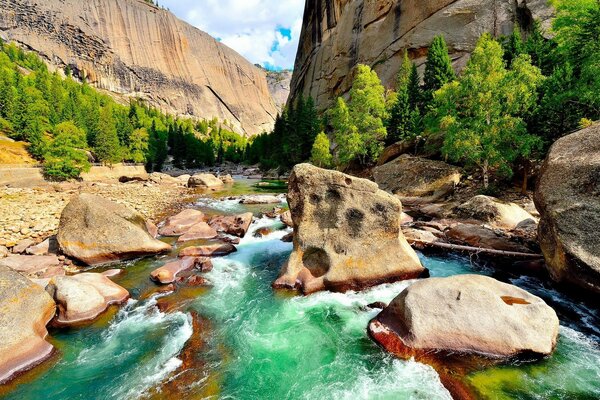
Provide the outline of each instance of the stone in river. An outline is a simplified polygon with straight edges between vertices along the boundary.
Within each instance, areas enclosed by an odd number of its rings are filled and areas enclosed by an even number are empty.
[[[482,275],[459,275],[445,278],[430,278],[416,282],[399,294],[369,325],[369,334],[377,342],[389,351],[404,358],[418,357],[430,352],[440,351],[454,353],[478,355],[503,360],[516,356],[545,356],[552,353],[557,343],[559,321],[554,310],[541,299],[515,286]]]
[[[250,195],[244,196],[240,199],[240,204],[250,204],[248,205],[257,204],[278,204],[282,202],[282,198],[276,196],[270,195]]]
[[[167,218],[163,226],[159,230],[159,234],[163,236],[179,236],[184,234],[193,226],[204,221],[204,214],[200,211],[192,209],[185,209],[174,216]]]
[[[409,245],[403,235],[400,224],[402,208],[400,201],[394,196],[378,189],[375,183],[338,172],[318,168],[308,164],[300,164],[295,166],[290,177],[288,198],[294,227],[294,248],[278,279],[274,283],[273,287],[296,288],[307,294],[321,290],[343,291],[359,289],[386,282],[420,277],[426,272],[413,249]]]
[[[188,181],[188,186],[203,189],[213,189],[222,187],[224,184],[222,180],[211,174],[205,173],[199,173],[201,174],[196,174],[190,177]]]
[[[99,273],[82,273],[77,275],[69,276],[54,277],[49,283],[46,289],[54,299],[58,306],[58,314],[53,322],[57,326],[71,326],[78,325],[92,321],[105,311],[111,304],[120,304],[124,302],[129,298],[129,294],[127,290],[111,281],[107,276]]]
[[[26,278],[17,272],[7,267],[0,266],[0,305],[3,309],[0,313],[0,384],[6,382],[17,374],[31,368],[50,356],[53,350],[53,346],[44,340],[47,335],[46,324],[54,317],[56,307],[54,301],[42,287]]]
[[[244,237],[246,234],[252,222],[253,214],[250,212],[244,214],[229,216],[215,216],[209,221],[209,225],[213,228],[218,232],[220,232],[240,237]]]
[[[84,263],[90,265],[101,264],[151,254],[163,253],[170,250],[171,246],[152,237],[147,229],[145,220],[141,214],[123,205],[115,203],[98,196],[87,194],[81,194],[71,200],[62,212],[57,237],[60,248],[63,253]]]
[[[203,221],[194,225],[184,234],[178,238],[178,242],[184,242],[203,239],[211,239],[217,237],[218,235],[217,231],[207,224],[207,223]]]
[[[212,267],[212,263],[209,259],[202,257],[190,257],[188,256],[168,263],[151,272],[151,279],[162,284],[174,283],[179,273],[197,268],[204,272],[209,271]]]
[[[526,222],[530,222],[536,225],[536,219],[531,214],[515,203],[504,202],[491,196],[479,195],[472,198],[455,208],[454,215],[459,218],[466,219],[472,219],[490,224],[498,228],[511,230]]]
[[[218,243],[202,246],[188,247],[180,251],[179,256],[182,257],[190,256],[193,257],[212,257],[223,256],[232,253],[238,250],[232,244],[226,243]]]

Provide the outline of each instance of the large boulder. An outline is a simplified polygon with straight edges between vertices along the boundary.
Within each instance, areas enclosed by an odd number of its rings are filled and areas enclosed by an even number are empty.
[[[385,282],[420,277],[425,271],[416,254],[405,240],[400,227],[402,208],[400,201],[395,197],[379,189],[375,183],[338,172],[318,168],[308,164],[298,164],[290,175],[288,199],[294,226],[294,249],[279,278],[274,283],[275,287],[297,288],[307,293],[323,290],[344,291],[350,289],[358,289]]]
[[[540,245],[545,257],[549,272],[555,280],[569,282],[600,294],[600,123],[588,128],[562,138],[554,143],[542,167],[534,199],[541,218],[538,230]]]
[[[215,216],[209,221],[209,225],[218,232],[224,233],[240,237],[244,237],[246,234],[252,222],[253,214],[250,212],[238,215],[222,216]]]
[[[455,243],[479,248],[521,253],[533,253],[528,247],[520,243],[511,236],[507,235],[504,231],[498,230],[493,230],[483,226],[473,224],[461,223],[454,223],[444,232],[447,239]]]
[[[413,201],[418,197],[427,198],[427,201],[432,201],[440,199],[452,192],[456,186],[460,181],[461,174],[458,168],[443,162],[408,155],[404,154],[392,161],[383,165],[374,168],[373,175],[375,181],[381,189],[398,196],[402,199]]]
[[[38,364],[50,355],[54,347],[44,340],[47,335],[46,324],[54,317],[56,306],[51,297],[39,286],[20,274],[7,267],[0,266],[0,303],[1,307],[0,318],[0,367],[0,383],[3,383],[17,374]]]
[[[60,248],[63,253],[84,263],[90,265],[100,264],[150,254],[155,254],[169,251],[171,246],[155,239],[148,232],[144,218],[137,212],[125,206],[91,194],[81,194],[71,200],[62,213],[59,225],[57,238]]]
[[[454,213],[456,217],[464,219],[471,219],[487,223],[496,227],[511,230],[528,223],[536,225],[536,221],[535,217],[518,205],[514,203],[501,201],[493,197],[482,195],[477,195],[455,208]]]
[[[552,353],[556,345],[559,328],[559,321],[554,310],[541,299],[515,286],[503,283],[489,277],[478,275],[459,275],[446,278],[432,278],[416,282],[399,294],[369,325],[369,335],[385,348],[401,357],[419,356],[431,352],[442,351],[448,353],[470,354],[502,359],[517,356],[544,356]]]
[[[211,239],[217,237],[218,235],[217,231],[206,223],[207,222],[202,221],[194,225],[187,230],[187,232],[178,238],[178,243],[184,242],[205,239]]]
[[[129,298],[129,294],[127,290],[111,281],[108,277],[103,274],[97,273],[82,273],[77,275],[56,277],[50,280],[46,289],[56,302],[58,306],[58,313],[54,322],[58,326],[72,326],[92,321],[105,311],[110,305],[122,303]]]
[[[184,234],[193,226],[204,221],[204,214],[200,211],[193,209],[186,209],[173,216],[169,217],[159,229],[158,233],[163,236],[179,236]]]
[[[189,178],[188,183],[188,187],[193,187],[203,189],[213,189],[222,187],[225,184],[222,180],[211,174],[207,173],[201,173],[193,175]]]

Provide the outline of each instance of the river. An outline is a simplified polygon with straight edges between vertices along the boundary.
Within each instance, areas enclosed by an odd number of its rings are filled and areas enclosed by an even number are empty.
[[[214,270],[205,274],[211,286],[206,288],[185,288],[173,293],[158,293],[149,278],[150,271],[176,257],[176,251],[169,255],[121,263],[127,272],[114,280],[130,291],[132,298],[127,304],[110,312],[90,327],[51,332],[51,341],[58,350],[53,358],[0,390],[5,399],[200,399],[450,399],[433,368],[417,362],[395,359],[373,343],[366,335],[367,322],[380,311],[366,306],[377,301],[389,302],[411,282],[381,285],[362,292],[335,293],[323,292],[305,297],[274,291],[271,286],[293,246],[280,240],[289,231],[277,220],[260,218],[253,223],[250,231],[238,246],[238,252],[214,260]],[[600,399],[600,317],[598,309],[570,297],[537,278],[500,274],[465,257],[419,255],[433,277],[469,273],[490,275],[521,287],[543,298],[555,308],[561,320],[560,338],[556,352],[547,359],[531,364],[501,366],[470,374],[467,380],[479,397],[485,399]],[[209,214],[239,213],[248,209],[257,213],[273,206],[243,206],[232,200],[218,200],[217,196],[254,192],[253,181],[237,181],[232,190],[199,199],[195,206]],[[261,227],[271,227],[274,231],[265,237],[255,238],[252,233]]]

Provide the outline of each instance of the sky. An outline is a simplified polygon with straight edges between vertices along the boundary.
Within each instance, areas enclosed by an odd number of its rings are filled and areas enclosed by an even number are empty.
[[[255,64],[259,64],[268,69],[276,70],[293,68],[296,53],[301,29],[304,4],[304,0],[158,0],[159,5],[169,9],[179,18],[208,33],[233,49]]]

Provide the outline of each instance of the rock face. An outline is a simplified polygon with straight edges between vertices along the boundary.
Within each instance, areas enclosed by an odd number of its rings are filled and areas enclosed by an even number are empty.
[[[496,227],[511,230],[528,223],[536,224],[535,218],[529,213],[517,204],[504,202],[492,197],[483,195],[477,195],[455,208],[454,213],[457,217],[465,219],[472,219],[490,224]]]
[[[427,197],[431,200],[439,199],[452,192],[454,188],[460,181],[461,174],[458,168],[440,161],[431,160],[423,158],[406,155],[402,155],[391,162],[377,167],[373,171],[373,175],[374,179],[382,190],[389,192],[409,201],[414,197]]]
[[[0,30],[3,38],[15,41],[37,52],[52,65],[62,69],[68,65],[77,77],[82,78],[99,88],[108,90],[118,97],[142,97],[165,111],[175,114],[227,120],[240,132],[251,135],[272,129],[277,110],[269,91],[264,71],[256,67],[232,50],[207,34],[176,18],[172,13],[141,0],[94,0],[85,2],[73,0],[0,0]]]
[[[111,304],[119,304],[125,301],[129,296],[128,291],[113,282],[103,274],[95,273],[83,273],[78,275],[57,277],[53,278],[49,283],[46,289],[56,302],[58,306],[58,314],[54,323],[59,326],[70,326],[92,321],[107,309]]]
[[[0,338],[0,383],[3,383],[18,373],[34,366],[42,361],[51,354],[53,347],[44,340],[47,335],[46,324],[54,317],[56,306],[51,297],[40,287],[20,274],[7,267],[0,266]]]
[[[482,1],[466,0],[431,0],[411,1],[389,0],[329,0],[316,2],[307,0],[304,13],[303,26],[291,86],[290,101],[294,101],[300,93],[314,97],[318,110],[324,110],[338,97],[348,93],[352,79],[351,72],[358,63],[373,66],[386,88],[393,88],[405,48],[418,66],[424,63],[428,47],[436,34],[443,33],[447,42],[456,67],[462,67],[480,35],[487,31],[496,35],[511,34],[516,21],[523,31],[527,31],[536,18],[546,24],[553,13],[546,0],[486,0]]]
[[[494,358],[505,358],[523,355],[549,355],[554,350],[557,340],[559,321],[554,310],[541,299],[517,287],[500,282],[492,278],[478,275],[458,275],[447,278],[432,278],[414,283],[397,296],[369,325],[369,332],[372,338],[393,353],[404,357],[429,351],[440,351],[482,355]]]
[[[370,181],[349,176],[339,172],[321,169],[308,164],[295,165],[289,181],[288,202],[291,210],[294,228],[294,249],[279,278],[274,283],[275,287],[300,288],[305,294],[321,290],[344,291],[350,289],[357,289],[389,281],[419,277],[425,271],[416,254],[406,241],[400,228],[401,204],[397,198],[377,188],[376,184]]]
[[[203,189],[210,189],[223,187],[224,183],[222,180],[211,174],[205,173],[199,173],[201,174],[196,174],[190,177],[188,181],[188,187],[193,187]]]
[[[81,194],[71,200],[65,208],[61,216],[57,238],[60,248],[63,253],[84,263],[90,265],[100,264],[150,254],[162,253],[170,250],[171,246],[155,239],[148,233],[144,218],[138,213],[124,206],[94,195],[86,194]]]
[[[269,90],[274,101],[278,111],[281,112],[287,101],[290,93],[290,85],[292,77],[292,71],[288,70],[284,70],[282,71],[266,71],[266,77]]]
[[[535,195],[535,204],[541,215],[538,233],[541,247],[550,273],[555,280],[569,282],[600,294],[600,213],[600,124],[591,127],[559,139],[552,147],[542,167]]]

